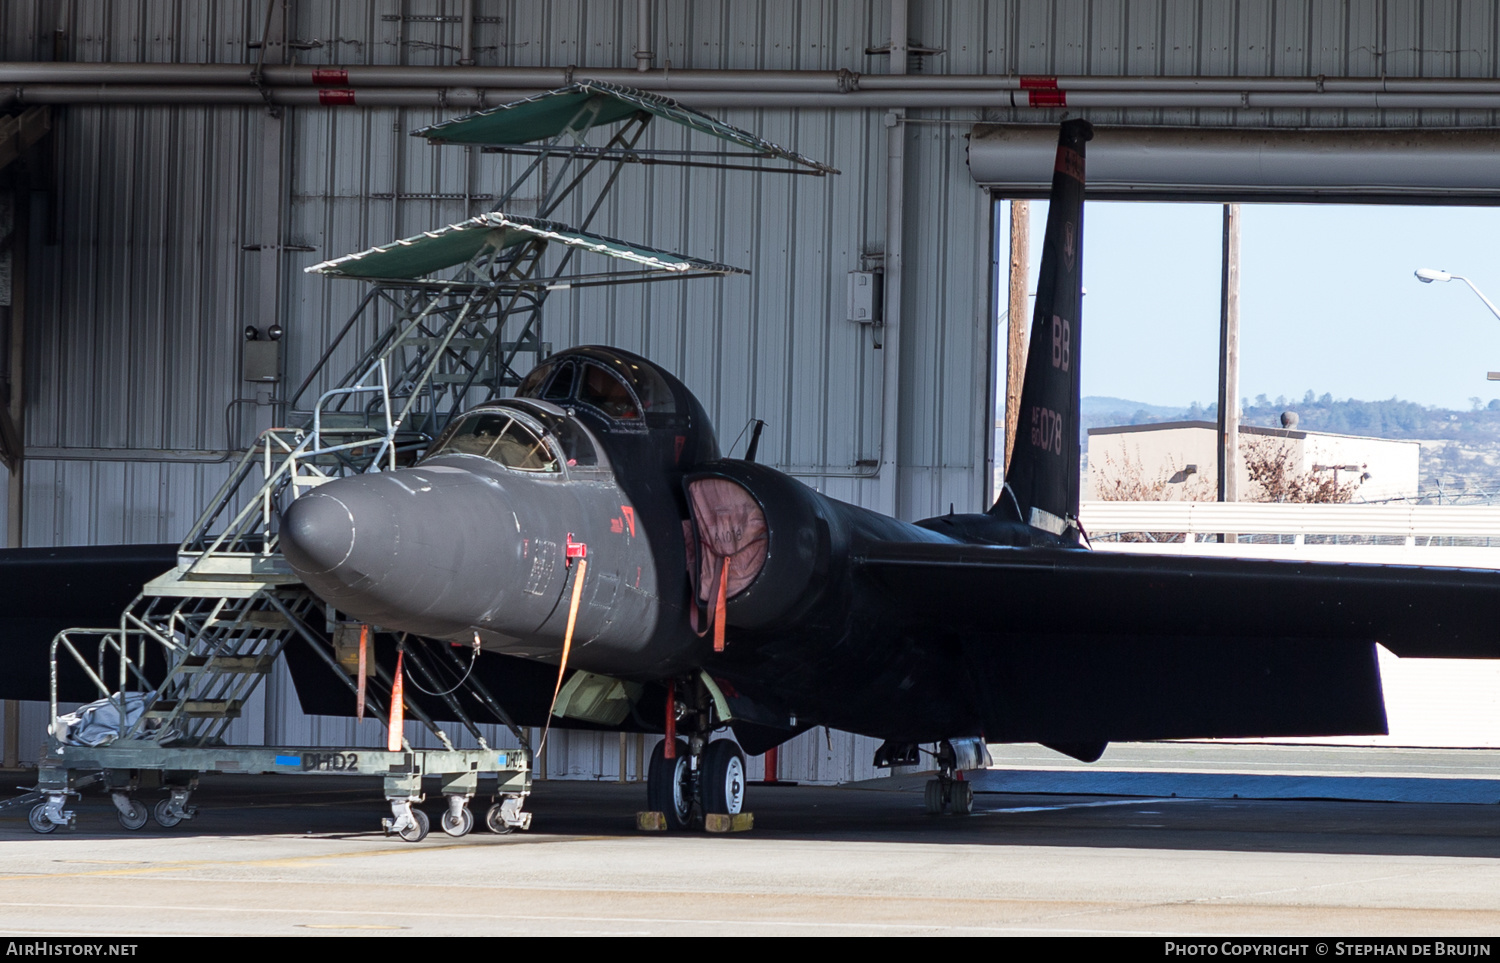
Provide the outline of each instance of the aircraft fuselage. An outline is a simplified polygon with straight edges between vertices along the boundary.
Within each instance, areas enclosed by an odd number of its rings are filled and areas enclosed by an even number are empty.
[[[556,664],[561,655],[571,593],[569,545],[588,562],[569,661],[570,668],[647,683],[702,669],[721,680],[765,722],[790,727],[824,724],[915,742],[977,731],[978,721],[965,688],[958,650],[939,625],[914,624],[875,589],[860,582],[850,562],[876,541],[1027,544],[1050,536],[990,515],[950,516],[912,525],[827,497],[770,467],[718,457],[717,443],[697,400],[670,374],[626,352],[587,347],[558,355],[547,378],[527,379],[536,395],[488,405],[459,417],[416,467],[337,480],[299,498],[286,513],[282,539],[287,557],[312,591],[351,617],[388,630],[463,643],[478,636],[486,650]],[[583,398],[583,382],[613,371],[623,375],[608,387],[622,399],[609,408]],[[719,580],[725,574],[723,652],[713,651]],[[642,401],[645,364],[657,395],[667,386],[671,400]],[[556,387],[571,364],[570,387]]]

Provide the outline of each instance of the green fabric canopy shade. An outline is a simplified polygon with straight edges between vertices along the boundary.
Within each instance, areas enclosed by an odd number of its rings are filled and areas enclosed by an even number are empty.
[[[485,250],[500,250],[534,239],[542,239],[633,263],[652,270],[680,273],[744,274],[741,269],[581,231],[553,222],[492,211],[456,224],[307,267],[306,272],[341,277],[368,279],[413,279],[466,263]]]
[[[431,142],[505,147],[549,140],[564,132],[578,117],[582,130],[625,120],[640,110],[746,149],[752,155],[780,158],[820,173],[839,173],[836,169],[780,147],[749,132],[720,121],[661,96],[644,91],[593,81],[585,81],[519,101],[477,112],[414,131],[413,135],[427,138]],[[600,108],[592,120],[578,115],[592,99]]]

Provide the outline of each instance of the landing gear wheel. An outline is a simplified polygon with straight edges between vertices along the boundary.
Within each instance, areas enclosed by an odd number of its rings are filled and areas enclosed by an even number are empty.
[[[129,812],[117,811],[118,820],[123,828],[130,831],[137,831],[144,827],[148,820],[148,811],[145,805],[137,800],[131,800]]]
[[[954,781],[950,787],[950,800],[951,812],[956,815],[970,815],[973,810],[974,794],[972,784],[961,781]]]
[[[676,759],[665,759],[665,740],[656,746],[650,760],[647,785],[648,809],[664,813],[668,830],[677,831],[689,828],[692,808],[691,777],[688,745],[679,739],[676,743]]]
[[[183,818],[172,811],[170,799],[164,799],[157,802],[152,810],[152,815],[156,822],[164,828],[172,828],[180,824]]]
[[[743,810],[746,786],[745,769],[745,757],[737,744],[729,740],[719,740],[709,744],[702,754],[700,780],[704,813],[735,815]]]
[[[924,792],[924,812],[929,815],[941,815],[944,809],[943,781],[938,779],[932,779],[927,781]]]
[[[509,834],[514,832],[517,827],[506,822],[503,816],[502,806],[501,802],[496,802],[487,809],[485,816],[485,822],[488,829],[494,834]]]
[[[52,833],[58,826],[45,816],[47,803],[43,802],[32,807],[28,814],[28,822],[32,830],[40,834]]]
[[[427,837],[430,831],[430,820],[426,813],[414,807],[411,812],[415,825],[401,829],[399,835],[405,842],[419,842]]]
[[[460,810],[460,815],[456,820],[452,811],[445,811],[440,818],[440,829],[449,836],[458,837],[466,835],[471,831],[474,825],[474,817],[469,808],[465,807]]]

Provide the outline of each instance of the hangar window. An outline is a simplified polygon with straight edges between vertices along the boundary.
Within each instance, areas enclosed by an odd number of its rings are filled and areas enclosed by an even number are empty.
[[[512,469],[534,472],[559,472],[560,466],[557,459],[540,434],[518,420],[506,414],[492,413],[474,413],[463,419],[456,427],[435,449],[432,454],[470,454],[482,456]]]

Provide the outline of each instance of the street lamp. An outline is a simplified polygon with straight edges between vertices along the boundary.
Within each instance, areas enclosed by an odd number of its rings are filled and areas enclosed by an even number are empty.
[[[1415,270],[1414,275],[1423,283],[1444,282],[1455,280],[1461,280],[1470,287],[1496,318],[1500,320],[1500,308],[1496,307],[1473,282],[1466,277],[1439,270],[1427,268]],[[1487,381],[1500,381],[1500,372],[1490,371],[1487,375]]]

